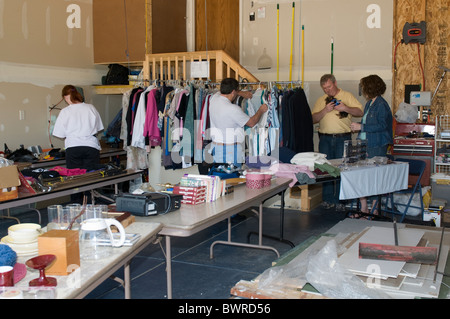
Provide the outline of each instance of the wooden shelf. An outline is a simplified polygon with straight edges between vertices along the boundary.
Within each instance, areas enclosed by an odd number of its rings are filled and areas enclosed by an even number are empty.
[[[133,88],[133,85],[96,85],[94,87],[96,94],[122,94],[129,90]]]

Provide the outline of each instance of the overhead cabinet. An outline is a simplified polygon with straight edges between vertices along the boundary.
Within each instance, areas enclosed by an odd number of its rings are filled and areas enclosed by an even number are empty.
[[[146,53],[158,53],[181,52],[187,51],[186,30],[186,0],[93,0],[93,17],[94,63],[99,64],[144,62]]]

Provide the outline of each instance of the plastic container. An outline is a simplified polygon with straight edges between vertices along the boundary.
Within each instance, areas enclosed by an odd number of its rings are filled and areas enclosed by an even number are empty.
[[[271,185],[271,181],[272,175],[270,174],[263,174],[264,176],[264,187],[269,187]]]
[[[260,189],[264,187],[265,183],[265,175],[267,174],[263,174],[259,172],[248,172],[246,175],[246,187],[250,189]]]

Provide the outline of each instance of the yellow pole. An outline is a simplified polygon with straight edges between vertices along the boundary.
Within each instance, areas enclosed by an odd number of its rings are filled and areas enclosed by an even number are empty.
[[[293,52],[294,34],[294,25],[295,19],[294,21],[295,13],[295,2],[293,2],[292,5],[292,18],[291,39],[291,43],[290,62],[290,66],[289,81],[292,81],[292,76],[293,58]]]
[[[305,41],[304,34],[304,25],[302,25],[302,54],[301,52],[302,58],[302,70],[301,83],[303,89],[304,79],[304,45]]]
[[[277,4],[277,81],[279,81],[279,4]]]

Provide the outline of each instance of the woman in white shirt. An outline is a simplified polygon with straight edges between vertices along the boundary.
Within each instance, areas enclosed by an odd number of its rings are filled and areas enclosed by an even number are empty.
[[[100,131],[104,129],[100,115],[93,105],[84,103],[82,95],[76,89],[73,85],[66,85],[62,91],[62,95],[68,106],[61,111],[54,125],[53,135],[60,138],[65,139],[66,159],[66,167],[69,169],[78,168],[90,170],[94,170],[100,162],[100,153],[101,147],[96,135]]]

